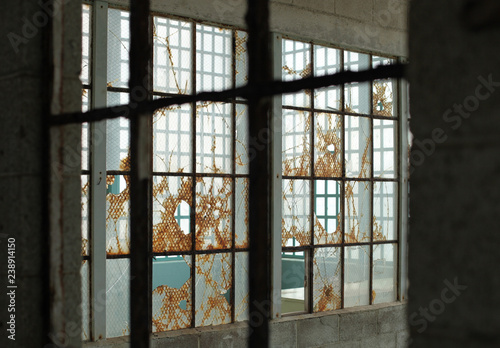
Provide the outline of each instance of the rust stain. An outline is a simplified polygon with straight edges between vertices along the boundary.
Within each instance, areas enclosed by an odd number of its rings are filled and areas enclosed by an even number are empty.
[[[392,116],[393,104],[392,99],[393,93],[388,91],[389,83],[385,82],[375,81],[373,85],[373,114],[380,116],[385,116],[389,117]]]
[[[130,212],[129,208],[130,190],[130,180],[128,175],[124,176],[126,185],[123,191],[118,194],[109,193],[106,195],[107,205],[106,227],[107,235],[107,255],[124,255],[130,253],[129,224],[129,218]],[[120,171],[130,171],[130,158],[128,156],[120,161]],[[113,184],[115,177],[109,174],[106,179],[107,185]]]
[[[178,289],[170,287],[165,285],[157,287],[152,294],[153,307],[159,306],[159,309],[153,311],[153,315],[152,326],[153,332],[161,332],[186,328],[190,327],[191,321],[191,282],[191,278]],[[181,304],[184,300],[186,309],[181,308]]]
[[[326,262],[316,256],[313,260],[314,273],[313,284],[314,290],[315,288],[313,301],[314,305],[314,312],[319,312],[335,310],[341,308],[341,288],[339,283],[340,277],[340,263],[338,263],[333,276],[330,273],[328,267],[326,273],[320,271],[325,266],[317,264]]]
[[[89,186],[90,182],[88,181],[82,186],[81,190],[82,196],[81,201],[82,217],[84,213],[84,211],[88,205],[89,195]],[[88,237],[84,238],[82,234],[82,239],[81,252],[82,256],[84,256],[88,255],[88,251],[89,243]],[[88,219],[87,221],[87,234],[88,232]]]

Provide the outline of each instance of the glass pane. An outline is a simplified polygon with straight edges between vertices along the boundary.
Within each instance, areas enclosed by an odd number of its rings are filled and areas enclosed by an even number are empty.
[[[397,281],[397,244],[380,244],[378,245],[374,245],[373,254],[373,288],[372,295],[374,304],[396,301],[397,299],[396,287]]]
[[[289,81],[301,79],[312,75],[312,66],[310,54],[310,44],[291,40],[284,39],[282,42],[282,81]],[[286,94],[282,96],[283,105],[307,107],[311,105],[311,94],[309,90],[292,94]]]
[[[223,249],[232,247],[231,221],[232,217],[231,200],[233,199],[232,182],[231,178],[198,178],[196,185],[196,239],[197,243],[196,250],[217,249]]]
[[[315,238],[315,244],[325,244],[342,243],[341,221],[341,183],[336,181],[317,180],[319,181],[315,181],[314,203],[315,217],[314,232]]]
[[[234,31],[235,39],[235,75],[235,86],[238,87],[244,86],[248,83],[247,64],[248,55],[247,52],[247,45],[248,33],[241,31]]]
[[[337,73],[341,71],[341,62],[340,58],[341,51],[337,49],[314,45],[314,72],[315,76],[323,76]],[[338,86],[331,87],[315,90],[314,103],[315,108],[337,111],[341,111],[341,88]]]
[[[235,151],[235,170],[236,174],[249,174],[249,163],[252,158],[249,157],[248,130],[248,118],[247,105],[241,104],[236,104],[236,110]]]
[[[344,284],[344,307],[351,307],[365,305],[369,305],[369,287],[370,269],[369,260],[370,246],[364,245],[366,246],[360,246],[346,247],[345,250],[344,265],[345,269]]]
[[[106,334],[107,338],[130,335],[130,275],[130,259],[106,259]]]
[[[304,284],[305,270],[305,261],[303,252],[288,252],[282,254],[282,271],[281,294],[281,313],[300,312],[305,311],[305,288]]]
[[[169,251],[186,251],[191,249],[192,242],[191,225],[192,185],[192,180],[188,177],[167,177],[153,176],[153,252],[158,253]]]
[[[197,172],[202,173],[231,173],[232,167],[232,116],[230,104],[216,103],[207,103],[197,105],[196,133],[196,152]]]
[[[318,312],[334,310],[341,308],[341,275],[340,248],[321,248],[315,250],[313,262],[313,311]]]
[[[129,254],[130,250],[130,232],[129,228],[130,212],[130,206],[129,201],[130,197],[129,176],[121,175],[107,175],[106,216],[106,249],[108,255],[120,255]]]
[[[192,292],[191,287],[191,256],[160,256],[153,260],[152,308],[152,332],[161,332],[191,327],[191,311],[192,305],[191,296]]]
[[[90,5],[83,4],[82,7],[82,65],[80,78],[83,84],[90,84],[90,70],[91,48],[91,15],[92,9]]]
[[[82,256],[86,256],[89,255],[89,239],[90,235],[89,222],[89,211],[90,201],[89,203],[90,196],[89,175],[81,175],[81,208],[82,206],[81,215],[81,225],[82,233],[81,231],[82,239]]]
[[[108,8],[108,48],[107,81],[108,87],[119,87],[128,88],[129,74],[129,58],[130,36],[129,30],[130,26],[129,19],[129,12]]]
[[[371,163],[372,159],[371,152],[371,120],[365,117],[349,116],[345,116],[345,163],[346,177],[355,178],[369,178],[371,174]]]
[[[395,84],[395,80],[375,80],[373,83],[373,114],[381,116],[395,116],[395,106],[393,102],[393,91]],[[395,60],[383,57],[373,56],[372,59],[372,65],[375,69],[377,66],[394,64]]]
[[[106,170],[116,170],[127,171],[129,166],[128,164],[129,148],[129,119],[123,117],[107,120],[106,145]],[[120,93],[108,92],[108,106],[113,106],[127,104],[129,100],[129,95],[126,93]]]
[[[212,26],[198,24],[196,27],[196,67],[197,77],[196,75],[197,92],[204,91],[218,91],[231,88],[232,84],[232,31],[227,29],[220,28]]]
[[[248,236],[249,220],[248,202],[249,192],[249,179],[245,178],[236,178],[235,185],[235,189],[236,193],[235,198],[235,244],[237,248],[245,248],[249,246]]]
[[[196,326],[204,326],[224,324],[231,322],[230,292],[232,287],[231,272],[231,253],[224,253],[222,254],[214,254],[196,255],[196,274],[195,278],[196,290],[196,307],[195,320]]]
[[[398,188],[398,183],[394,182],[374,182],[373,207],[373,241],[392,240],[397,240],[397,210]]]
[[[90,287],[89,264],[89,260],[82,260],[82,264],[80,272],[81,276],[82,286],[81,290],[82,300],[82,341],[86,341],[90,340]]]
[[[249,319],[249,284],[248,280],[249,276],[248,269],[248,252],[237,252],[235,255],[235,321],[243,321]]]
[[[308,245],[311,243],[310,208],[310,182],[302,180],[290,180],[284,179],[283,182],[282,231],[282,246]]]
[[[310,145],[311,119],[310,113],[306,112],[291,110],[283,110],[282,123],[283,136],[282,137],[282,167],[283,175],[292,176],[305,176],[310,175],[311,160]]]
[[[81,153],[81,166],[82,170],[90,170],[89,162],[90,158],[89,159],[90,154],[89,149],[90,140],[89,123],[82,123],[82,127],[81,144],[82,148]],[[88,111],[90,107],[90,89],[82,89],[82,112]]]
[[[347,112],[369,114],[371,110],[371,84],[367,81],[362,83],[358,83],[346,84],[344,92],[344,110]],[[347,71],[362,71],[370,68],[370,56],[367,54],[362,54],[348,51],[344,51],[344,69]]]
[[[153,164],[155,172],[174,172],[187,173],[191,172],[192,162],[192,154],[191,150],[192,144],[192,121],[191,106],[186,104],[178,107],[172,107],[165,109],[161,109],[155,112],[153,118]]]
[[[383,120],[373,119],[373,131],[374,141],[373,145],[374,167],[374,177],[389,178],[396,178],[396,167],[397,159],[396,161],[397,146],[396,141],[397,123],[389,120]]]
[[[153,56],[154,60],[154,91],[177,94],[182,94],[191,93],[191,68],[192,64],[191,60],[192,24],[187,22],[159,17],[154,16],[153,36],[154,52]]]
[[[371,182],[361,182],[347,181],[345,184],[345,237],[345,243],[355,243],[370,242],[370,232],[372,216],[371,209]]]
[[[315,176],[324,177],[342,177],[342,164],[343,160],[342,151],[342,120],[340,116],[334,114],[322,113],[320,114],[315,114],[315,126],[314,163],[314,172]]]

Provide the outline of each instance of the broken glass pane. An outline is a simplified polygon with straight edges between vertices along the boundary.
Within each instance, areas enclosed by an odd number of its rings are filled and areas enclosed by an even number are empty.
[[[379,244],[373,246],[373,286],[372,295],[374,304],[396,301],[397,297],[396,291],[397,275],[397,244]]]
[[[248,83],[247,64],[247,60],[248,56],[247,51],[247,45],[248,33],[241,31],[234,31],[235,39],[235,87],[242,87]]]
[[[231,202],[233,198],[232,185],[232,178],[198,178],[196,184],[196,250],[217,249],[223,249],[232,247],[231,221],[232,217]]]
[[[83,84],[90,84],[90,70],[91,48],[91,17],[92,7],[83,3],[82,8],[82,62],[81,73],[80,78]]]
[[[221,254],[210,254],[196,255],[196,275],[195,279],[196,289],[196,309],[195,320],[196,326],[204,326],[225,324],[231,322],[231,317],[230,292],[232,287],[231,264],[231,253],[223,253]]]
[[[129,169],[123,169],[123,162],[129,155],[129,120],[124,117],[119,117],[121,118],[111,119],[106,121],[107,125],[106,140],[106,170],[119,170],[123,171]],[[129,95],[126,93],[122,93],[108,92],[107,97],[107,102],[108,106],[114,106],[128,103],[129,99]]]
[[[249,155],[248,146],[253,146],[248,144],[248,118],[247,105],[243,104],[236,104],[236,115],[235,146],[235,170],[236,174],[249,174],[249,162],[250,160]]]
[[[245,248],[249,246],[248,236],[249,220],[248,202],[249,192],[249,178],[236,178],[235,185],[235,189],[236,193],[235,198],[235,246],[238,248]]]
[[[396,83],[392,80],[375,80],[373,83],[373,114],[381,116],[395,116],[395,106],[393,102],[393,87]],[[377,66],[395,64],[395,60],[383,57],[373,56],[372,59],[372,65],[375,69]]]
[[[373,145],[374,147],[373,151],[374,161],[374,177],[389,178],[396,178],[396,172],[396,139],[397,125],[396,121],[373,119],[373,133],[374,141]]]
[[[192,292],[191,287],[191,256],[159,256],[153,261],[152,308],[152,332],[161,332],[191,327],[191,311],[192,305],[191,296]]]
[[[355,243],[370,242],[370,232],[372,216],[370,202],[371,204],[371,183],[367,181],[360,182],[352,181],[347,181],[345,184],[345,231],[344,231],[346,243]]]
[[[316,180],[315,185],[314,198],[315,222],[314,226],[315,244],[328,244],[341,243],[342,241],[341,222],[341,183],[336,181],[324,180]]]
[[[284,39],[282,42],[282,81],[289,81],[301,79],[312,75],[312,66],[311,59],[310,44],[297,41]],[[311,106],[311,94],[309,90],[291,94],[286,94],[282,96],[283,105],[305,107]]]
[[[191,107],[188,103],[182,106],[176,106],[157,110],[154,114],[153,119],[153,135],[154,139],[153,144],[153,170],[156,172],[176,172],[187,173],[191,172],[192,162],[191,158],[192,136]]]
[[[307,112],[292,110],[283,110],[282,121],[283,126],[282,149],[282,167],[283,175],[288,176],[305,176],[310,175],[311,159],[310,139],[311,125],[311,114]]]
[[[235,321],[243,321],[249,319],[249,287],[248,258],[248,252],[236,252],[235,255],[235,285],[234,283],[235,291]]]
[[[90,195],[89,176],[87,175],[81,175],[81,192],[82,196],[81,197],[81,229],[82,229],[81,233],[82,237],[82,256],[86,256],[89,255],[89,235],[90,237],[89,230],[89,199]]]
[[[130,292],[129,288],[130,282],[130,259],[106,259],[106,303],[100,303],[101,310],[106,310],[106,334],[107,338],[130,335]],[[97,295],[98,300],[105,297]]]
[[[89,260],[82,260],[82,264],[80,272],[81,276],[82,286],[81,290],[82,300],[82,306],[81,304],[82,312],[82,341],[88,341],[90,338],[90,289],[89,266]]]
[[[122,175],[107,175],[106,216],[106,249],[108,255],[122,255],[130,253],[130,232],[129,228],[130,212],[130,206],[129,202],[130,196],[130,177]],[[124,167],[128,168],[128,157],[124,162]]]
[[[202,104],[197,104],[196,135],[196,152],[197,172],[202,173],[230,173],[232,169],[232,125],[231,104],[206,102]]]
[[[320,248],[315,250],[313,262],[313,312],[320,312],[334,310],[341,308],[341,269],[340,248]]]
[[[371,111],[371,84],[367,81],[362,83],[353,83],[345,85],[344,94],[344,111],[354,113],[369,114]],[[344,51],[344,70],[349,71],[362,71],[370,68],[370,56],[367,54],[362,54],[348,51]]]
[[[191,249],[192,242],[191,225],[192,179],[189,177],[181,177],[153,176],[153,252],[158,253],[169,251],[186,251]]]
[[[188,22],[160,17],[154,16],[153,37],[154,52],[153,56],[154,62],[154,80],[153,89],[160,92],[178,94],[186,94],[191,93],[191,63],[192,49],[191,45],[192,37],[192,24]]]
[[[90,166],[89,165],[89,159],[90,154],[89,149],[90,140],[89,123],[82,123],[82,132],[81,139],[82,143],[81,160],[81,170],[89,170]],[[90,89],[82,89],[82,112],[88,111],[90,106]]]
[[[314,45],[314,76],[323,76],[337,73],[341,71],[341,51],[337,49]],[[314,101],[314,106],[318,109],[331,110],[336,112],[341,111],[341,86],[331,86],[333,87],[324,88],[315,90]]]
[[[349,116],[345,116],[345,165],[346,177],[353,178],[369,178],[371,174],[371,163],[372,159],[371,152],[371,130],[370,119],[365,117]]]
[[[197,92],[206,91],[221,91],[232,87],[232,30],[206,25],[196,24],[196,88]]]
[[[129,74],[129,59],[130,33],[129,12],[110,8],[108,10],[108,39],[107,78],[107,83],[108,87],[117,87],[128,88]]]
[[[344,262],[345,271],[344,280],[344,308],[364,305],[369,305],[369,296],[370,260],[369,254],[370,252],[370,246],[366,245],[362,246],[345,247]]]
[[[282,246],[309,245],[311,242],[311,233],[310,218],[311,214],[310,207],[310,182],[303,180],[291,180],[283,179],[283,203],[282,208],[283,212],[282,217]]]
[[[305,263],[304,252],[284,252],[282,255],[282,262],[281,266],[282,270],[281,291],[281,313],[302,312],[306,310],[305,303]]]
[[[342,177],[342,164],[343,160],[342,155],[342,120],[340,116],[333,114],[323,113],[315,114],[316,125],[315,126],[314,163],[314,172],[315,176],[324,177]]]
[[[397,212],[398,186],[397,182],[374,182],[373,207],[373,241],[392,240],[397,240],[397,220],[396,222]]]

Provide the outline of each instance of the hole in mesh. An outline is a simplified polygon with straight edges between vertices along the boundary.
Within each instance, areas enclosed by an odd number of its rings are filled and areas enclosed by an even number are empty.
[[[335,152],[335,146],[334,144],[330,144],[327,146],[327,150],[332,154],[336,153]]]
[[[190,233],[190,226],[189,222],[190,214],[190,207],[189,205],[186,201],[182,200],[181,201],[177,207],[176,210],[178,213],[178,217],[176,220],[182,232],[186,235]]]

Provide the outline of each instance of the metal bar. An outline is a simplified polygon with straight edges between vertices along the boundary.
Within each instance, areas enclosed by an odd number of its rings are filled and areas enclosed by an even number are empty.
[[[192,188],[191,197],[192,203],[190,213],[190,220],[192,223],[190,224],[191,238],[191,267],[190,271],[191,281],[191,327],[195,328],[196,300],[196,286],[195,288],[196,280],[196,158],[196,131],[197,111],[196,104],[193,100],[191,113],[192,121],[191,123],[192,127],[191,147],[192,155],[191,160],[192,170],[191,168]],[[192,90],[194,94],[197,88],[196,69],[196,24],[192,23],[191,38],[191,62]]]
[[[270,213],[271,207],[270,200],[273,182],[271,176],[271,155],[269,142],[263,141],[258,148],[254,149],[256,155],[250,163],[249,222],[250,251],[249,256],[249,304],[250,318],[257,316],[262,319],[257,323],[250,322],[251,328],[248,342],[250,347],[268,348],[269,344],[269,330],[271,278],[271,217]],[[260,86],[264,86],[272,80],[272,64],[269,40],[269,0],[248,0],[246,19],[247,27],[249,32],[248,45],[248,77],[249,85],[257,91]],[[249,139],[261,139],[266,131],[268,136],[272,136],[270,119],[271,103],[271,98],[264,98],[260,95],[253,93],[248,96],[249,106]]]
[[[91,303],[91,341],[106,339],[106,312],[105,308],[106,300],[106,137],[106,120],[89,124],[90,132],[90,154],[91,158],[90,183],[90,226],[91,236],[90,241],[91,245],[90,249]],[[91,79],[92,83],[91,98],[91,109],[107,106],[106,80],[107,70],[107,61],[108,3],[101,1],[96,1],[92,7],[93,12],[92,21],[92,33],[100,33],[93,36],[92,45],[92,52]]]
[[[314,246],[315,241],[314,240],[315,193],[315,170],[314,172],[315,152],[314,142],[315,136],[315,114],[313,111],[315,106],[314,89],[311,88],[309,96],[311,102],[310,106],[311,110],[309,113],[311,129],[310,134],[310,175],[311,173],[310,183],[310,243],[312,247],[308,253],[305,253],[306,258],[307,282],[306,281],[305,308],[306,312],[313,313],[313,264],[315,251]],[[311,70],[311,76],[314,76],[314,45],[310,44],[310,49],[311,63],[313,68]]]
[[[341,241],[342,245],[340,249],[341,253],[340,257],[341,261],[341,308],[344,308],[345,296],[344,292],[345,270],[345,203],[345,177],[346,171],[345,167],[346,163],[345,158],[345,120],[346,116],[342,114],[341,119],[341,133],[342,140],[341,144],[342,150],[342,175],[340,188],[341,190],[341,223],[342,239]],[[345,112],[345,86],[343,83],[341,86],[341,93],[340,97],[341,101],[340,109]],[[340,67],[342,73],[344,70],[344,50],[342,50],[340,56]]]
[[[153,110],[131,109],[130,122],[130,143],[131,165],[130,188],[131,261],[130,298],[131,336],[130,340],[132,348],[150,347],[150,327],[152,322],[150,300],[150,264],[151,233],[148,213],[151,202],[149,195],[151,182],[151,114]],[[130,93],[130,101],[132,105],[150,99],[150,79],[151,43],[152,37],[149,16],[149,0],[131,0],[130,5],[130,79],[129,83]]]
[[[51,125],[59,125],[75,123],[92,122],[107,119],[111,119],[121,117],[129,117],[134,112],[152,112],[160,108],[166,107],[174,105],[179,105],[201,101],[228,102],[233,98],[240,97],[249,99],[282,94],[287,93],[294,93],[306,89],[311,89],[337,85],[341,85],[347,83],[369,81],[375,79],[398,78],[404,76],[405,70],[405,65],[401,64],[393,64],[395,65],[380,66],[376,68],[358,72],[350,71],[345,71],[330,75],[315,77],[310,77],[298,80],[282,82],[280,81],[272,81],[265,83],[255,83],[252,88],[248,85],[233,89],[217,92],[204,92],[193,95],[181,95],[174,97],[157,99],[149,101],[132,102],[128,104],[105,108],[92,110],[84,113],[69,113],[58,115],[54,115],[51,119]]]
[[[231,127],[232,131],[231,140],[231,157],[232,161],[231,166],[231,192],[233,192],[231,199],[231,212],[232,210],[231,227],[231,287],[230,301],[231,309],[231,322],[235,322],[235,310],[236,302],[235,304],[236,276],[235,272],[236,262],[236,257],[234,249],[236,245],[235,241],[236,235],[235,231],[236,199],[236,179],[235,175],[236,171],[236,105],[233,101],[232,106],[231,115]],[[232,86],[234,89],[236,82],[236,47],[235,32],[233,29],[232,34],[232,45],[231,72]]]
[[[407,243],[408,231],[408,186],[409,182],[408,163],[408,118],[409,114],[408,95],[408,84],[405,80],[400,80],[398,90],[400,103],[398,112],[400,117],[399,126],[400,133],[398,146],[400,150],[399,167],[399,195],[400,199],[399,203],[399,243],[398,254],[399,296],[400,301],[407,299],[407,289],[408,253],[408,247]]]
[[[369,305],[373,304],[374,297],[373,296],[373,249],[374,251],[373,242],[373,220],[374,184],[373,180],[374,178],[374,138],[374,122],[372,117],[369,121],[370,123],[370,156],[371,160],[370,167],[370,178],[372,179],[370,191],[370,201],[369,205],[370,221],[370,242],[369,253],[370,251],[369,260]],[[369,111],[370,115],[374,115],[373,104],[373,81],[370,81],[369,90]],[[372,58],[372,54],[369,57],[369,66],[372,67],[373,65]]]
[[[271,285],[272,289],[272,318],[277,318],[281,317],[281,282],[282,274],[281,251],[282,215],[282,161],[281,157],[282,153],[282,96],[274,96],[272,103],[272,124],[273,136],[271,145],[272,157],[272,164],[271,175],[273,182],[271,197],[272,202],[271,211],[272,227],[271,231],[272,255],[272,263],[271,267],[272,277]],[[272,34],[273,62],[273,75],[276,80],[281,79],[282,67],[282,38],[280,34]]]

